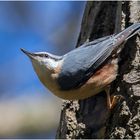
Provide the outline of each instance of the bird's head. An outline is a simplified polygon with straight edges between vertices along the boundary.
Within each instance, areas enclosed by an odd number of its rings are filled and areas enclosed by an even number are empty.
[[[45,75],[43,74],[49,75],[58,67],[60,60],[61,62],[61,58],[62,57],[58,56],[45,52],[38,52],[32,53],[27,51],[23,49],[20,50],[25,53],[30,59],[36,72],[39,77],[42,76],[44,77]]]

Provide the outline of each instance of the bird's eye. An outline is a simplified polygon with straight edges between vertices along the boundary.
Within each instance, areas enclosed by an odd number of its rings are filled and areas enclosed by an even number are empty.
[[[48,54],[44,54],[45,57],[48,57]]]

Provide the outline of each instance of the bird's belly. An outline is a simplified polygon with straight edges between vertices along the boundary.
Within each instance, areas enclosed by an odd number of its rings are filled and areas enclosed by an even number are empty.
[[[49,89],[57,96],[64,99],[71,100],[76,100],[88,98],[88,97],[93,96],[104,90],[106,86],[108,86],[111,82],[115,80],[117,74],[118,66],[115,64],[111,63],[109,64],[104,66],[95,73],[94,74],[84,85],[78,88],[73,89],[69,90],[60,90],[59,88],[60,87],[54,86],[58,88],[51,88]]]
[[[36,69],[36,71],[40,80],[45,86],[46,87],[55,95],[61,98],[69,100],[76,100],[88,98],[88,97],[93,96],[104,90],[106,86],[108,86],[114,80],[115,80],[117,73],[118,68],[117,61],[111,61],[110,63],[106,64],[103,66],[92,75],[89,80],[80,87],[74,88],[70,90],[62,90],[59,86],[56,79],[54,79],[58,77],[50,74],[48,74],[44,75],[44,70],[42,73],[40,72]]]

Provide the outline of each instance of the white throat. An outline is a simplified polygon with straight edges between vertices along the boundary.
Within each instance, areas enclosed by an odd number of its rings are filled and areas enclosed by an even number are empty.
[[[54,60],[49,58],[48,60],[47,58],[47,63],[49,66],[49,67],[54,69],[58,66],[59,62],[60,61],[56,61]]]

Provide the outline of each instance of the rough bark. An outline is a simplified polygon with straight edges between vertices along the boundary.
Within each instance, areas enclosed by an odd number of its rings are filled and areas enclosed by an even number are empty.
[[[97,95],[84,100],[76,101],[63,101],[63,105],[61,115],[60,122],[57,133],[56,138],[139,138],[140,136],[140,82],[140,49],[140,41],[135,37],[127,42],[120,56],[121,60],[119,64],[119,73],[117,79],[112,83],[111,87],[111,93],[116,94],[120,94],[124,96],[124,100],[118,103],[118,104],[111,112],[107,109],[106,100],[106,96],[104,92],[102,92]],[[84,14],[80,33],[78,41],[76,46],[79,46],[88,40],[90,41],[100,37],[108,35],[118,31],[122,28],[128,27],[131,23],[138,22],[140,19],[140,2],[118,2],[110,1],[106,2],[98,1],[93,2],[87,2]]]

